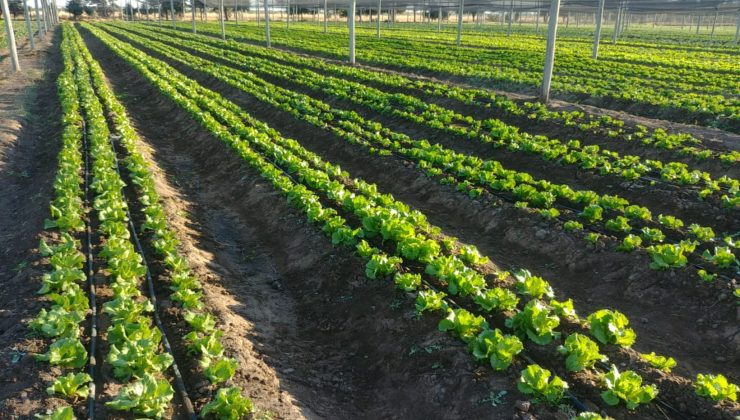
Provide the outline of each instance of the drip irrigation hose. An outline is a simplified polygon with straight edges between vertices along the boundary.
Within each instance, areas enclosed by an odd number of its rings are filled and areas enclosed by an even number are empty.
[[[158,301],[156,296],[150,268],[140,241],[130,212],[128,206],[126,206],[126,212],[128,219],[128,226],[136,247],[137,251],[142,258],[142,262],[146,269],[146,279],[149,298],[154,308],[153,314],[156,326],[162,332],[162,342],[166,352],[172,356],[173,361],[171,366],[175,380],[175,385],[182,401],[188,417],[191,420],[196,420],[197,418],[192,402],[189,397],[182,376],[175,359],[175,356],[168,339],[158,311]],[[116,154],[115,159],[116,170],[120,179],[121,173],[118,158]],[[109,139],[109,141],[114,153],[116,149],[112,135]]]
[[[96,291],[94,282],[92,248],[92,238],[90,220],[86,224],[86,255],[87,271],[86,275],[89,291],[89,303],[91,310],[89,356],[88,373],[92,379],[89,383],[88,388],[88,408],[87,419],[93,420],[95,416],[95,408],[97,396],[97,391],[95,382],[96,360],[97,320],[97,314]],[[89,160],[86,125],[84,119],[82,120],[83,128],[84,174],[84,202],[85,208],[89,207]]]

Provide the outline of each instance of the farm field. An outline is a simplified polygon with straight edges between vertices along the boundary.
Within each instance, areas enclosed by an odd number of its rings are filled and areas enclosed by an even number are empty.
[[[357,65],[346,64],[346,27],[333,23],[326,34],[318,22],[272,22],[272,48],[264,48],[264,30],[254,22],[227,25],[223,41],[218,23],[178,23],[107,21],[61,22],[33,52],[21,47],[21,65],[34,70],[0,80],[0,219],[0,302],[0,407],[7,418],[210,418],[293,419],[300,418],[733,419],[740,416],[740,311],[740,124],[740,51],[726,29],[710,40],[669,29],[636,28],[613,46],[606,29],[598,61],[592,60],[588,30],[565,28],[558,41],[552,103],[545,105],[532,98],[541,81],[545,39],[520,26],[507,38],[504,25],[469,29],[457,48],[454,30],[430,24],[383,25],[380,40],[371,25],[358,25]]]

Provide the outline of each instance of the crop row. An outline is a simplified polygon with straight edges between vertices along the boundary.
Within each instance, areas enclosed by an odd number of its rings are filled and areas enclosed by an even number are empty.
[[[135,147],[136,136],[127,119],[124,109],[104,82],[102,72],[87,50],[75,29],[65,23],[61,47],[64,69],[58,80],[64,127],[59,172],[55,180],[56,197],[51,206],[52,219],[46,222],[45,228],[59,230],[55,243],[40,242],[40,253],[49,257],[53,271],[44,276],[41,294],[46,294],[53,303],[50,312],[43,309],[30,324],[30,328],[44,337],[56,339],[45,353],[35,358],[69,369],[80,369],[86,365],[88,353],[80,340],[80,325],[90,308],[90,303],[78,283],[88,278],[82,268],[86,258],[80,251],[80,241],[73,237],[88,227],[84,219],[87,204],[83,200],[82,185],[87,186],[83,171],[83,154],[89,154],[91,175],[89,186],[94,193],[90,225],[96,225],[95,239],[100,241],[97,273],[111,281],[107,286],[113,297],[101,306],[109,325],[104,338],[103,350],[108,349],[105,361],[122,386],[117,396],[105,404],[111,409],[129,411],[152,418],[163,417],[175,393],[164,374],[173,363],[172,354],[161,350],[162,332],[153,322],[154,305],[139,290],[148,270],[133,242],[129,211],[116,153],[105,115],[109,116],[128,154],[126,161],[130,177],[139,188],[138,196],[146,222],[142,228],[153,231],[153,247],[161,253],[172,279],[172,300],[180,302],[186,311],[184,318],[193,330],[184,337],[191,353],[199,356],[204,376],[215,384],[230,380],[236,369],[236,360],[224,358],[214,317],[203,310],[199,282],[188,269],[186,260],[178,254],[174,232],[169,229],[147,164]],[[212,414],[218,418],[239,417],[253,410],[251,401],[243,397],[238,386],[218,389],[212,402],[204,406],[201,415]],[[75,402],[96,396],[92,378],[88,373],[72,371],[57,379],[47,390],[49,394],[58,394]],[[73,407],[64,406],[39,417],[53,419],[74,418]]]
[[[729,208],[740,207],[740,181],[726,176],[714,181],[709,173],[691,169],[684,163],[645,159],[633,155],[621,156],[618,152],[600,148],[596,145],[586,146],[576,139],[566,142],[544,136],[533,136],[497,119],[480,120],[470,116],[464,116],[449,109],[428,103],[409,95],[388,93],[362,84],[324,75],[306,69],[302,70],[290,65],[283,65],[270,59],[256,57],[251,54],[230,52],[220,48],[215,39],[206,43],[178,38],[177,43],[206,54],[233,66],[244,67],[261,75],[290,81],[333,97],[341,98],[383,114],[400,118],[467,139],[515,152],[534,154],[546,161],[551,161],[604,175],[613,175],[628,181],[640,180],[647,184],[657,179],[681,186],[702,185],[699,195],[703,200],[725,188],[722,202]],[[149,32],[150,37],[158,36]]]
[[[737,151],[723,152],[716,152],[703,147],[698,139],[684,133],[668,133],[661,129],[649,130],[644,126],[626,127],[624,121],[606,115],[598,117],[578,111],[551,111],[543,103],[524,101],[520,103],[486,90],[460,87],[432,81],[412,79],[402,75],[392,73],[367,70],[363,68],[336,64],[316,58],[273,49],[269,50],[248,44],[231,41],[222,41],[180,32],[167,28],[149,25],[149,29],[180,39],[188,38],[235,51],[280,62],[296,67],[307,68],[319,73],[380,86],[382,90],[399,89],[430,96],[457,100],[467,105],[473,105],[483,108],[494,109],[505,118],[525,118],[542,122],[554,123],[560,126],[576,128],[582,132],[585,140],[593,133],[646,146],[669,150],[677,150],[680,156],[692,156],[695,160],[718,159],[728,164],[740,161],[740,155]],[[220,32],[210,27],[206,26],[198,29],[201,33],[220,37]]]
[[[655,72],[655,67],[640,66],[632,69],[627,63],[602,62],[586,59],[582,56],[559,56],[552,87],[555,91],[567,97],[578,95],[584,98],[601,98],[605,102],[618,107],[636,103],[650,106],[652,113],[689,121],[698,120],[703,124],[718,125],[737,129],[739,104],[731,93],[739,91],[736,81],[730,86],[721,87],[728,75],[700,72],[703,78],[709,80],[711,88],[704,91],[696,84],[681,85],[681,80],[656,82],[642,76],[643,68]],[[458,77],[483,79],[496,82],[500,87],[518,89],[532,89],[540,85],[543,55],[525,51],[521,52],[504,48],[490,51],[479,48],[460,47],[452,49],[415,40],[413,33],[405,34],[403,40],[389,39],[358,38],[357,54],[360,61],[371,64]],[[346,35],[339,33],[323,34],[315,29],[294,27],[289,30],[275,28],[271,33],[274,44],[343,59],[346,54]],[[264,39],[261,29],[250,26],[229,27],[237,37],[259,42]],[[526,68],[517,68],[513,63],[526,63]],[[625,68],[625,74],[621,75],[614,69]],[[674,79],[672,72],[665,72],[667,78]]]
[[[683,230],[684,222],[672,216],[662,214],[655,221],[649,209],[632,204],[618,196],[600,195],[588,190],[576,191],[567,186],[534,179],[530,174],[505,169],[498,161],[484,161],[479,158],[460,154],[438,145],[432,145],[424,140],[413,140],[402,134],[390,131],[378,123],[365,120],[355,113],[333,109],[324,103],[266,82],[252,73],[225,67],[150,39],[144,40],[129,32],[107,26],[106,30],[116,32],[129,39],[144,42],[147,47],[184,65],[196,68],[250,94],[259,100],[288,112],[296,117],[320,128],[324,128],[350,143],[363,145],[371,151],[383,154],[397,154],[417,163],[421,169],[441,182],[455,184],[471,198],[479,197],[485,191],[506,195],[521,206],[538,208],[544,218],[555,219],[568,214],[566,229],[583,230],[583,223],[599,226],[603,222],[604,229],[624,239],[622,246],[626,252],[645,244],[655,244],[648,248],[656,269],[685,266],[688,261],[686,255],[696,254],[698,261],[702,261],[697,245],[719,244],[721,239],[716,238],[712,229],[694,224]],[[732,250],[734,243],[730,239],[725,246],[717,246],[713,253],[706,254],[706,258],[721,270],[732,266],[737,262]],[[662,227],[676,243],[661,244],[667,239]],[[714,276],[703,269],[707,278]]]
[[[561,322],[573,322],[581,333],[566,343],[565,353],[580,355],[591,352],[579,348],[599,346],[584,334],[591,334],[603,344],[632,344],[635,337],[624,316],[614,311],[602,310],[590,315],[587,322],[578,323],[571,301],[555,301],[548,282],[525,271],[516,272],[516,279],[492,265],[471,246],[450,241],[419,212],[413,211],[387,194],[379,194],[376,187],[358,179],[351,179],[343,171],[302,148],[297,142],[283,138],[264,124],[255,120],[234,104],[193,82],[166,64],[143,53],[96,28],[87,27],[114,52],[135,68],[164,94],[184,109],[207,130],[228,145],[284,195],[314,223],[320,225],[336,244],[355,245],[358,254],[367,261],[366,273],[371,279],[393,275],[400,288],[415,294],[419,311],[444,309],[445,317],[439,324],[442,331],[450,330],[470,345],[471,351],[494,366],[505,367],[522,350],[515,344],[528,336],[535,343],[551,346],[560,335],[557,329]],[[612,405],[622,401],[635,405],[650,401],[657,391],[654,387],[641,385],[642,380],[636,373],[612,373],[613,382],[606,381],[605,400]],[[554,403],[562,397],[566,387],[562,379],[550,378],[550,372],[531,364],[522,373],[520,390]],[[450,294],[471,302],[467,309],[458,307],[440,291],[444,286]],[[490,286],[484,275],[499,273],[499,286]],[[635,385],[639,395],[620,391]],[[496,321],[496,313],[505,317],[507,322]],[[514,332],[515,336],[503,334],[504,329]],[[530,301],[519,304],[519,296]]]

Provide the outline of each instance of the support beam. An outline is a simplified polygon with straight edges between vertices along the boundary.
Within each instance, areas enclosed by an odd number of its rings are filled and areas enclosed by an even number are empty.
[[[381,22],[382,0],[378,0],[377,12],[376,27],[376,37],[379,39],[381,36],[380,32],[381,24]]]
[[[598,58],[598,53],[601,34],[604,7],[605,5],[605,0],[599,0],[599,6],[597,10],[596,17],[596,25],[592,55],[593,60]]]
[[[286,29],[289,29],[290,21],[290,14],[291,16],[290,7],[290,0],[287,0],[286,7]]]
[[[510,8],[508,20],[507,36],[510,36],[512,33],[512,27],[514,11],[513,4],[513,0],[511,0],[510,3]]]
[[[270,26],[270,22],[269,9],[268,0],[264,0],[264,6],[265,22],[266,30],[265,28],[266,38],[266,47],[270,48],[271,47]]]
[[[438,8],[438,24],[437,31],[438,33],[441,32],[442,13],[442,9],[441,4]]]
[[[456,41],[457,46],[461,46],[461,36],[463,20],[464,6],[464,0],[459,0],[458,18],[457,27],[457,43]]]
[[[226,39],[225,29],[224,14],[225,14],[224,9],[224,0],[219,0],[219,17],[221,36],[222,40]]]
[[[350,0],[347,14],[348,18],[349,36],[349,64],[356,64],[355,47],[355,18],[356,0]]]
[[[696,33],[698,36],[699,32],[702,18],[702,15],[699,15],[697,19]]]
[[[170,9],[172,16],[172,23],[173,29],[176,29],[176,21],[174,5],[174,0],[169,0],[170,2]]]
[[[11,60],[12,68],[14,72],[18,72],[21,70],[20,68],[14,31],[13,28],[11,16],[9,9],[8,0],[0,0],[0,6],[2,10],[3,16],[5,22],[6,34],[7,42],[10,54]]]
[[[714,38],[713,37],[715,32],[715,30],[718,14],[718,10],[715,10],[715,12],[712,24],[711,32],[710,37]]]
[[[541,95],[541,100],[546,103],[549,101],[550,89],[552,76],[554,65],[557,27],[559,16],[560,0],[551,0],[551,7],[548,28],[548,34],[546,47],[545,62],[542,86]]]
[[[45,29],[41,22],[41,16],[39,6],[39,0],[34,0],[35,13],[35,17],[36,23],[39,33],[39,38],[41,39],[44,37],[45,33]]]
[[[324,0],[323,17],[323,32],[326,34],[328,31],[328,22],[327,24],[328,18],[328,9],[327,0]]]
[[[736,25],[736,30],[734,40],[734,44],[737,45],[740,40],[740,14],[738,14],[738,17]]]
[[[35,48],[34,32],[32,28],[30,17],[30,13],[28,5],[28,0],[23,0],[24,12],[24,16],[28,34],[29,45],[33,51]]]
[[[615,24],[612,36],[612,44],[616,44],[617,39],[620,25],[620,21],[622,12],[622,4],[620,3],[618,7],[615,20]]]
[[[193,34],[197,34],[196,19],[196,9],[195,0],[191,0],[191,12],[192,30]]]

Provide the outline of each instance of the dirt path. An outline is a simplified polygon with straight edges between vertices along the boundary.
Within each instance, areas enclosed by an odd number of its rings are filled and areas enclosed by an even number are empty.
[[[189,116],[165,99],[129,67],[88,34],[84,33],[87,43],[129,111],[134,124],[148,145],[151,160],[161,168],[157,171],[158,189],[163,195],[170,220],[179,230],[180,238],[201,279],[207,279],[206,299],[226,327],[225,341],[230,355],[238,358],[241,366],[234,381],[244,387],[260,408],[280,418],[459,418],[480,417],[509,418],[514,412],[516,369],[506,375],[481,373],[462,345],[436,330],[436,321],[426,317],[417,321],[412,315],[412,302],[387,283],[366,281],[363,271],[364,264],[346,250],[332,247],[328,238],[312,226],[252,170],[244,166],[228,149],[197,126]],[[477,404],[484,399],[503,390],[508,392],[501,405]],[[202,403],[199,384],[189,384],[198,404]],[[411,352],[428,347],[430,351]]]
[[[60,132],[59,109],[55,83],[62,66],[57,46],[59,38],[49,36],[49,40],[37,44],[37,51],[22,49],[19,54],[22,73],[10,74],[10,60],[0,61],[0,180],[0,272],[0,388],[0,409],[11,418],[18,416],[29,418],[32,414],[61,403],[58,399],[46,398],[45,389],[54,369],[34,361],[28,353],[40,350],[41,340],[28,338],[27,322],[36,315],[42,302],[35,293],[39,286],[42,273],[36,248],[42,231],[44,218],[48,217],[49,203],[53,195],[52,183],[55,174]]]

